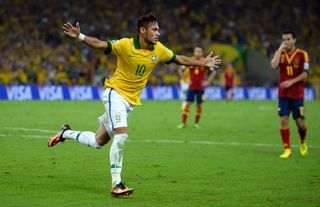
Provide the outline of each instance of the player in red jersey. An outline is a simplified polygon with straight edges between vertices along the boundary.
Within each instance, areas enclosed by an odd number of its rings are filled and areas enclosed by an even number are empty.
[[[204,91],[205,87],[209,85],[213,80],[215,76],[216,73],[213,67],[207,68],[209,67],[190,66],[189,69],[189,74],[190,82],[189,87],[187,92],[187,96],[186,103],[183,109],[182,119],[182,123],[176,127],[180,129],[186,127],[186,124],[189,113],[189,109],[195,98],[196,98],[197,102],[197,108],[194,122],[195,124],[195,128],[202,128],[198,125],[201,116],[202,108],[202,104],[204,100]],[[197,60],[202,60],[204,59],[203,54],[203,48],[199,46],[198,46],[194,48],[194,56],[193,58]],[[182,76],[183,78],[183,73],[181,69],[179,72],[181,78]],[[209,70],[211,72],[208,79],[206,80],[207,75]]]
[[[226,67],[224,76],[225,80],[225,99],[226,101],[230,101],[231,100],[233,95],[233,91],[232,89],[234,85],[235,72],[232,65],[230,64]]]
[[[290,145],[289,116],[291,112],[296,123],[300,137],[300,152],[302,156],[306,156],[308,152],[308,148],[306,142],[306,131],[307,131],[304,119],[304,80],[308,77],[309,61],[307,52],[295,47],[296,37],[294,32],[289,31],[282,34],[282,42],[279,48],[275,53],[273,58],[271,61],[271,67],[275,70],[280,67],[280,76],[278,93],[279,103],[278,109],[280,118],[281,126],[280,131],[285,150],[283,154],[280,155],[280,158],[288,158],[292,156]]]

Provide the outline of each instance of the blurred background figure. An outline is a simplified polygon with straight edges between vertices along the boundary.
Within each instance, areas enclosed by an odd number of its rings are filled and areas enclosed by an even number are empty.
[[[188,66],[189,76],[185,77],[182,70],[180,70],[180,74],[183,79],[189,79],[189,83],[186,96],[186,100],[182,112],[182,123],[177,126],[178,130],[184,128],[187,126],[187,121],[191,104],[196,100],[197,104],[195,117],[194,122],[194,128],[201,128],[199,124],[200,119],[202,112],[202,104],[204,101],[205,97],[204,93],[205,87],[209,86],[213,81],[215,77],[216,73],[215,69],[212,67]],[[193,59],[200,60],[205,60],[204,53],[204,49],[200,46],[196,46],[193,51]]]
[[[225,100],[228,101],[232,100],[233,94],[233,89],[235,77],[235,71],[232,65],[233,64],[228,64],[226,68],[225,69],[224,74],[225,96]]]
[[[180,98],[182,101],[182,110],[183,110],[186,104],[187,93],[189,86],[190,82],[189,73],[189,68],[188,68],[184,66],[180,66],[178,73],[180,81]]]

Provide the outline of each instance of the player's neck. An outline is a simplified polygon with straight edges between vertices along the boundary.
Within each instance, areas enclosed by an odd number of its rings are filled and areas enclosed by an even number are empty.
[[[297,48],[293,47],[289,50],[287,50],[287,53],[291,55],[294,51],[294,50]]]
[[[151,44],[147,42],[141,37],[139,35],[139,40],[141,49],[148,50],[150,48]]]

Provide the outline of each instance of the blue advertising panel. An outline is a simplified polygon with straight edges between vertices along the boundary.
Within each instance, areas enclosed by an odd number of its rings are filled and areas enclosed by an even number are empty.
[[[0,85],[0,100],[100,100],[103,93],[103,87],[87,86],[77,86],[55,85],[47,86],[25,85],[16,85],[8,86]],[[256,87],[233,87],[233,100],[277,100],[278,90],[277,88]],[[176,100],[180,98],[180,92],[178,87],[174,86],[146,86],[141,93],[141,99],[146,100]],[[224,99],[225,90],[223,87],[213,86],[211,87],[207,87],[205,91],[205,98],[208,100],[220,100]],[[305,88],[305,100],[315,100],[315,90],[311,88]]]

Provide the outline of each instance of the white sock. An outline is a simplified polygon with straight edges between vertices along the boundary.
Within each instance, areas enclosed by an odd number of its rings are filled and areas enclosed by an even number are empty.
[[[123,147],[126,140],[128,136],[127,134],[115,134],[110,149],[110,163],[111,169],[112,183],[112,187],[113,187],[121,182],[121,174],[123,158]]]
[[[82,132],[78,131],[68,130],[64,132],[62,137],[68,139],[73,139],[84,145],[90,146],[91,147],[100,148],[103,146],[101,146],[96,142],[95,133],[88,131],[84,131]]]

